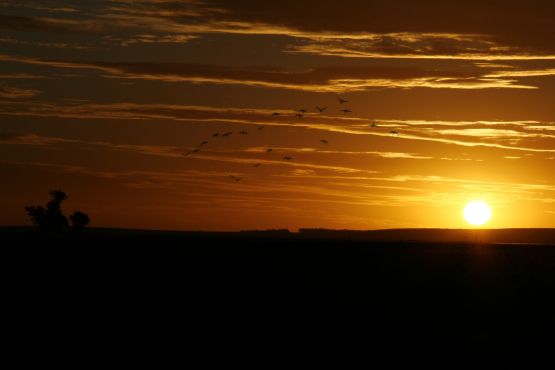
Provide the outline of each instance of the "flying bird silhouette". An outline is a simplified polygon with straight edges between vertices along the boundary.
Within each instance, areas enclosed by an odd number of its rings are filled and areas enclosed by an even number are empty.
[[[348,113],[352,113],[352,111],[348,109],[344,109],[340,110],[340,111],[346,114]]]
[[[232,175],[229,175],[230,178],[236,182],[238,182],[242,179],[240,177]]]
[[[339,97],[337,98],[340,104],[348,103],[349,101],[345,99],[343,99]]]
[[[296,112],[299,112],[303,114],[307,113],[307,110],[303,109],[300,109]]]
[[[316,109],[320,112],[318,113],[322,113],[328,108],[326,107],[320,108],[319,106],[316,106]]]
[[[328,144],[328,141],[324,139],[321,139],[320,142],[324,144]]]
[[[283,159],[289,161],[291,161],[293,158],[289,156],[284,156]]]
[[[273,151],[273,149],[271,148],[267,148],[266,151],[266,153],[269,153]]]
[[[258,168],[261,164],[262,163],[258,163],[254,164],[254,167]]]
[[[223,134],[222,137],[226,137],[231,135],[233,133],[231,132],[227,132]]]
[[[264,126],[259,126],[258,129],[260,131],[261,131],[266,127]]]
[[[399,132],[395,130],[389,132],[390,134],[395,136],[399,135]]]
[[[208,144],[208,141],[204,141],[200,143],[200,146],[204,146],[204,145]]]
[[[378,125],[374,122],[373,122],[368,126],[373,127],[378,127]]]
[[[211,136],[214,137],[218,137],[220,134],[219,133],[215,133]]]
[[[244,135],[248,135],[248,132],[247,132],[243,130],[244,131],[240,131],[239,134]]]
[[[301,113],[297,113],[296,115],[295,113],[295,117],[299,118],[303,118],[305,116]]]
[[[272,113],[272,116],[280,116],[280,113],[276,112]]]

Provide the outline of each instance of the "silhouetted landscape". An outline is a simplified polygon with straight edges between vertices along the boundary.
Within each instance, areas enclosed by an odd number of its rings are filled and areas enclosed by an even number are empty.
[[[3,362],[27,368],[210,368],[294,368],[326,365],[340,368],[409,366],[415,363],[444,368],[516,366],[533,369],[553,362],[552,341],[543,339],[554,330],[555,246],[552,229],[522,230],[397,230],[361,231],[302,230],[298,233],[280,230],[229,233],[152,231],[85,228],[81,233],[50,233],[31,228],[2,228],[2,270],[6,331],[4,347],[8,349]],[[529,244],[505,244],[509,239]]]

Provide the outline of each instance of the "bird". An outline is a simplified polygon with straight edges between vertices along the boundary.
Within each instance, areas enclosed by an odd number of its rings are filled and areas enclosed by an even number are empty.
[[[348,109],[343,109],[339,111],[342,111],[340,112],[347,113],[352,113],[352,111]]]
[[[280,116],[280,113],[276,112],[272,113],[272,116]]]
[[[378,125],[374,122],[373,122],[368,126],[373,127],[378,127]]]
[[[343,104],[349,102],[348,100],[340,98],[339,96],[338,98],[337,98],[340,104]]]
[[[248,135],[248,132],[247,132],[243,130],[244,131],[240,131],[239,134],[244,135]]]
[[[395,130],[388,132],[392,135],[399,135],[399,132]]]
[[[253,166],[257,168],[258,167],[262,164],[260,163],[255,163]]]
[[[218,137],[220,134],[219,133],[215,133],[211,136],[214,137]]]
[[[328,108],[326,107],[320,108],[319,106],[316,106],[316,109],[320,112],[318,113],[322,113]]]
[[[226,137],[232,134],[232,132],[227,132],[223,134],[222,137]]]
[[[295,113],[295,117],[299,118],[303,118],[305,116],[301,113],[297,113],[296,115]]]
[[[236,182],[240,181],[241,179],[240,177],[232,175],[229,175],[230,178]]]
[[[284,160],[288,160],[289,161],[293,159],[292,157],[288,156],[284,156],[283,158]]]
[[[258,129],[260,131],[261,131],[266,127],[264,126],[259,126]]]
[[[328,144],[328,141],[324,139],[321,139],[320,142],[324,144]]]
[[[204,141],[200,143],[200,146],[204,146],[204,145],[208,144],[208,141]]]
[[[266,153],[269,153],[273,151],[273,149],[271,148],[267,148],[266,151]]]
[[[304,114],[307,113],[307,110],[303,109],[299,109],[297,112]]]
[[[192,154],[196,154],[197,153],[201,150],[197,148],[198,149],[194,149],[192,152]]]

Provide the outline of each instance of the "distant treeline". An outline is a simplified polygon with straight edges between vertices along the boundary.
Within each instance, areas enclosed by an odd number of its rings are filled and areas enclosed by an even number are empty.
[[[521,228],[513,229],[396,229],[374,230],[340,230],[309,228],[301,228],[297,233],[291,232],[287,229],[276,229],[260,231],[241,231],[240,235],[245,235],[273,237],[333,240],[378,241],[383,242],[460,242],[483,243],[524,243],[555,244],[555,229],[525,229]]]

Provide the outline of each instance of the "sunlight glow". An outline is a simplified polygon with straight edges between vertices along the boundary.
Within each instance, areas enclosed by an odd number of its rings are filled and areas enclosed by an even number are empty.
[[[483,225],[488,222],[491,217],[491,208],[487,204],[482,201],[472,201],[465,206],[464,213],[464,217],[466,221],[470,224],[477,226]]]

